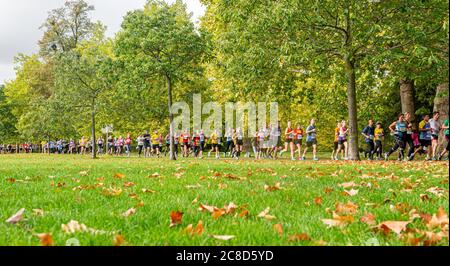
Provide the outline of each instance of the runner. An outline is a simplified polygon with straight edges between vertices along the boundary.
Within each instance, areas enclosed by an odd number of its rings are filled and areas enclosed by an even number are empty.
[[[145,139],[143,136],[144,135],[139,135],[137,139],[136,138],[137,144],[138,156],[140,159],[142,151],[144,147],[144,143]]]
[[[112,136],[110,136],[112,135],[108,136],[107,141],[107,152],[109,155],[113,155],[114,147],[114,140]]]
[[[409,160],[413,160],[414,158],[417,153],[427,153],[426,160],[431,160],[431,153],[432,151],[430,147],[431,145],[431,141],[432,137],[431,132],[431,128],[429,120],[429,115],[424,115],[423,119],[419,124],[419,134],[420,148],[415,150],[415,151],[409,158]]]
[[[103,136],[99,136],[99,137],[97,141],[98,150],[97,153],[99,155],[103,154],[103,145],[104,141],[102,137]]]
[[[164,156],[166,157],[170,150],[170,132],[166,135],[165,140],[166,146],[164,150]]]
[[[236,151],[235,155],[235,159],[239,159],[240,155],[243,150],[243,133],[240,128],[237,128],[236,131],[236,146],[235,151]]]
[[[123,151],[124,143],[124,138],[122,136],[119,136],[118,140],[117,138],[117,147],[116,154],[117,156],[121,156]]]
[[[277,123],[271,130],[269,140],[270,138],[270,149],[269,154],[273,154],[273,159],[276,160],[277,158],[279,148],[281,144],[281,129],[279,121]]]
[[[225,134],[226,142],[226,143],[225,157],[231,156],[232,152],[234,148],[234,143],[232,137],[235,132],[234,133],[234,129],[229,128]]]
[[[297,126],[295,130],[294,131],[294,136],[295,138],[294,143],[297,149],[298,153],[298,160],[302,160],[301,151],[303,135],[303,130],[300,125],[301,124],[297,124]]]
[[[257,142],[255,146],[255,147],[257,150],[257,156],[254,157],[257,159],[261,159],[265,152],[265,137],[264,130],[262,129],[260,129],[260,131],[256,133]]]
[[[131,150],[131,146],[132,140],[130,134],[128,133],[126,138],[125,139],[125,150],[128,158],[129,156],[130,158]]]
[[[335,160],[338,160],[339,151],[344,150],[344,160],[348,160],[348,140],[347,142],[348,129],[346,126],[346,121],[342,120],[344,121],[341,121],[341,127],[339,128],[338,143],[338,147],[337,154],[335,158]]]
[[[150,157],[151,153],[151,135],[149,134],[149,130],[146,130],[144,134],[143,133],[144,141],[144,149],[145,149],[144,153],[144,157]]]
[[[193,139],[192,137],[193,143],[193,153],[195,158],[198,159],[198,156],[200,152],[200,133],[201,132],[197,131],[193,134]]]
[[[306,131],[307,136],[306,137],[306,142],[307,146],[304,149],[302,160],[305,160],[305,156],[308,150],[308,149],[312,147],[313,151],[313,160],[315,161],[319,160],[318,159],[316,155],[317,142],[316,137],[317,132],[315,124],[316,123],[315,119],[311,119],[310,124],[307,128]]]
[[[291,121],[288,121],[288,123],[287,127],[285,131],[285,146],[283,150],[281,151],[280,152],[280,157],[282,156],[283,152],[289,151],[288,150],[288,148],[290,148],[291,154],[291,160],[295,160],[294,155],[294,145],[293,141],[294,137],[294,131],[291,126]]]
[[[377,155],[377,160],[381,160],[381,158],[383,150],[382,141],[384,141],[384,130],[383,130],[381,122],[377,122],[376,127],[374,131],[374,135],[375,145],[374,151]]]
[[[218,136],[217,130],[214,130],[212,134],[210,136],[212,148],[212,150],[214,150],[216,154],[216,159],[218,159],[220,158],[219,154],[218,143],[219,134]]]
[[[177,132],[175,132],[174,135],[174,153],[177,158],[178,156],[178,148],[180,140],[180,134]]]
[[[86,141],[84,137],[83,135],[79,142],[80,150],[80,154],[83,155],[85,154],[86,145]]]
[[[368,122],[368,125],[363,129],[362,134],[365,138],[365,141],[367,145],[367,148],[364,154],[365,154],[366,159],[368,154],[368,160],[373,160],[373,156],[375,148],[374,139],[375,131],[373,120],[370,119]]]
[[[449,121],[450,120],[446,119],[443,124],[442,129],[444,130],[444,134],[447,142],[447,146],[446,147],[441,153],[438,158],[438,160],[442,160],[443,156],[447,153],[449,152]]]
[[[406,145],[406,141],[405,143],[407,131],[407,124],[404,119],[404,114],[400,114],[397,121],[393,122],[389,127],[389,129],[391,133],[391,135],[394,135],[395,139],[395,145],[391,148],[389,152],[385,153],[385,158],[386,162],[388,160],[390,155],[398,149],[399,149],[398,161],[400,161],[404,159],[404,152]]]
[[[434,112],[433,114],[433,118],[429,120],[431,129],[432,129],[431,133],[432,137],[432,150],[431,154],[432,158],[433,161],[437,160],[436,153],[438,142],[439,134],[441,130],[441,125],[439,121],[439,116],[440,116],[439,112]]]
[[[187,129],[186,129],[182,135],[181,135],[183,143],[183,157],[188,157],[189,155],[189,149],[190,135]]]
[[[339,131],[342,123],[338,122],[336,127],[334,131],[334,143],[333,150],[331,156],[331,160],[333,160],[338,156],[337,152],[338,148],[338,143]]]
[[[157,130],[155,130],[151,136],[151,144],[152,148],[151,152],[157,156],[158,158],[160,157],[159,142],[159,135]]]

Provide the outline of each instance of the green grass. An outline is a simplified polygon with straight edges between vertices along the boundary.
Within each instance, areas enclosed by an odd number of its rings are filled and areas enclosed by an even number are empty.
[[[369,239],[376,238],[380,245],[408,245],[405,241],[392,232],[385,234],[359,220],[367,212],[374,214],[377,224],[384,221],[405,221],[409,219],[408,212],[395,210],[389,205],[406,204],[407,211],[413,208],[421,213],[434,214],[441,206],[448,214],[448,162],[352,162],[310,161],[300,162],[245,159],[241,160],[181,159],[173,163],[167,159],[104,157],[93,161],[88,157],[61,155],[0,155],[0,245],[41,245],[36,233],[51,233],[56,245],[65,245],[68,239],[75,238],[83,245],[112,245],[114,234],[122,234],[129,245],[317,245],[321,243],[329,245],[365,245]],[[330,218],[337,202],[346,203],[350,201],[358,205],[357,213],[353,214],[354,222],[345,226],[328,228],[320,219]],[[200,203],[221,207],[230,202],[242,207],[245,203],[250,214],[246,219],[233,214],[223,216],[215,220],[209,213],[198,211]],[[108,231],[113,233],[94,235],[85,231],[67,235],[60,226],[73,219],[91,228]],[[350,181],[363,185],[370,182],[372,187],[360,186],[356,196],[344,195],[341,183]],[[191,237],[182,231],[190,224],[196,225],[199,220],[203,220],[204,230],[203,235]],[[181,224],[169,229],[170,213],[177,210],[184,212]],[[22,208],[26,208],[23,220],[14,226],[4,221]],[[428,230],[422,219],[416,219],[408,226],[409,230]],[[125,218],[121,214],[141,201],[145,203],[135,214]],[[289,241],[289,236],[296,233],[307,233],[311,241]],[[103,189],[111,187],[121,188],[123,192],[117,196],[106,196]],[[277,217],[271,221],[256,216],[267,207],[270,207],[270,214]],[[425,191],[431,187],[438,187],[446,190],[441,197]],[[235,175],[246,179],[235,180],[220,176],[212,178],[214,172]],[[214,239],[209,235],[235,235],[233,239],[226,241]],[[281,182],[281,190],[265,191],[264,184],[274,185]],[[275,223],[282,223],[283,232],[281,236],[272,228]],[[98,185],[105,184],[92,189],[72,190],[81,185]],[[414,185],[412,191],[405,191],[405,180]],[[31,209],[44,209],[44,216],[35,215]],[[154,189],[157,193],[143,193],[142,188]],[[448,238],[444,238],[436,245],[448,245]],[[317,205],[313,200],[322,196],[322,205]],[[117,172],[126,175],[122,179],[113,177]],[[134,182],[134,186],[124,188],[124,182]],[[427,194],[430,200],[422,200],[419,194]],[[148,178],[155,172],[161,175],[157,178]],[[183,175],[178,178],[173,174],[182,171]],[[220,189],[218,184],[226,184],[226,188]],[[325,188],[332,188],[331,192],[326,193]],[[185,187],[198,184],[198,188]],[[129,194],[136,194],[138,198],[132,198]],[[198,203],[191,203],[198,196]],[[365,174],[372,177],[362,179]]]

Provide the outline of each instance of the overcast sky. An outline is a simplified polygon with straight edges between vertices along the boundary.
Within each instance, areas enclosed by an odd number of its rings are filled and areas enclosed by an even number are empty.
[[[13,60],[15,55],[19,53],[31,54],[38,51],[37,41],[41,38],[43,33],[39,28],[47,17],[47,12],[63,5],[64,0],[0,0],[0,84],[3,84],[5,80],[10,80],[15,78]],[[123,17],[128,11],[144,7],[146,0],[84,0],[95,7],[95,11],[91,12],[91,16],[94,21],[99,20],[103,22],[108,28],[107,35],[112,36],[120,29],[120,25]],[[184,0],[188,7],[188,10],[193,13],[193,18],[196,23],[204,13],[204,7],[200,4],[199,0]],[[165,0],[170,3],[174,0]]]

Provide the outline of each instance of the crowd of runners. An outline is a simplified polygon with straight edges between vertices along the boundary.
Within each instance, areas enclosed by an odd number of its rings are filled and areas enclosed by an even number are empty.
[[[257,159],[266,158],[276,159],[286,152],[290,152],[290,160],[305,160],[309,150],[312,150],[312,159],[317,161],[317,132],[315,119],[311,119],[309,125],[304,129],[298,124],[294,125],[288,120],[287,127],[283,130],[277,125],[260,129],[254,136],[246,137],[241,129],[227,129],[223,137],[216,129],[207,137],[202,129],[192,133],[187,130],[175,132],[174,137],[174,145],[176,156],[201,158],[208,156],[233,158],[237,159],[243,156]],[[448,119],[441,125],[439,121],[439,112],[434,112],[432,116],[424,115],[417,128],[410,120],[412,116],[408,113],[400,114],[397,120],[388,125],[389,134],[394,137],[394,145],[383,154],[383,144],[386,134],[381,123],[369,120],[362,132],[366,146],[363,156],[369,160],[388,160],[393,153],[398,152],[397,160],[413,160],[417,154],[426,155],[424,160],[440,160],[449,152],[449,128]],[[130,134],[116,137],[109,135],[105,139],[101,135],[95,142],[98,155],[105,154],[120,156],[131,156],[133,146],[139,157],[159,157],[168,155],[170,148],[170,134],[164,135],[155,130],[151,134],[148,130],[136,138],[132,138]],[[73,139],[68,140],[44,141],[38,144],[25,143],[20,145],[0,144],[0,153],[29,153],[33,152],[67,154],[87,154],[91,152],[93,147],[93,141],[83,137],[77,141]],[[337,123],[334,133],[334,143],[331,160],[348,160],[348,144],[349,130],[345,120]],[[437,149],[439,136],[442,130],[447,142],[446,148],[438,153]]]

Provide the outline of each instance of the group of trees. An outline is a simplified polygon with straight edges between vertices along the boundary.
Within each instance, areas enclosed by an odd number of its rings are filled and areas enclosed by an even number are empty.
[[[157,0],[149,0],[143,9],[129,12],[124,18],[121,30],[112,38],[105,38],[105,27],[99,22],[92,22],[88,13],[94,9],[82,0],[68,0],[63,7],[52,11],[42,26],[45,33],[39,42],[40,52],[34,55],[20,55],[16,57],[17,77],[0,88],[0,141],[39,140],[50,138],[74,138],[83,135],[95,136],[105,124],[113,124],[116,132],[137,134],[148,128],[155,128],[167,132],[173,117],[169,112],[173,101],[192,100],[192,94],[201,92],[204,98],[220,102],[235,101],[276,101],[280,104],[282,127],[287,119],[305,126],[311,117],[317,118],[320,131],[319,138],[332,140],[336,121],[344,119],[349,120],[350,134],[350,159],[359,160],[358,145],[359,133],[367,119],[372,118],[388,124],[402,111],[408,111],[415,115],[431,113],[436,97],[442,98],[448,96],[448,0],[422,0],[399,1],[369,0],[360,1],[302,0],[269,1],[259,0],[201,0],[207,9],[198,28],[194,25],[184,3],[180,0],[170,4]],[[447,115],[448,101],[439,107]]]

